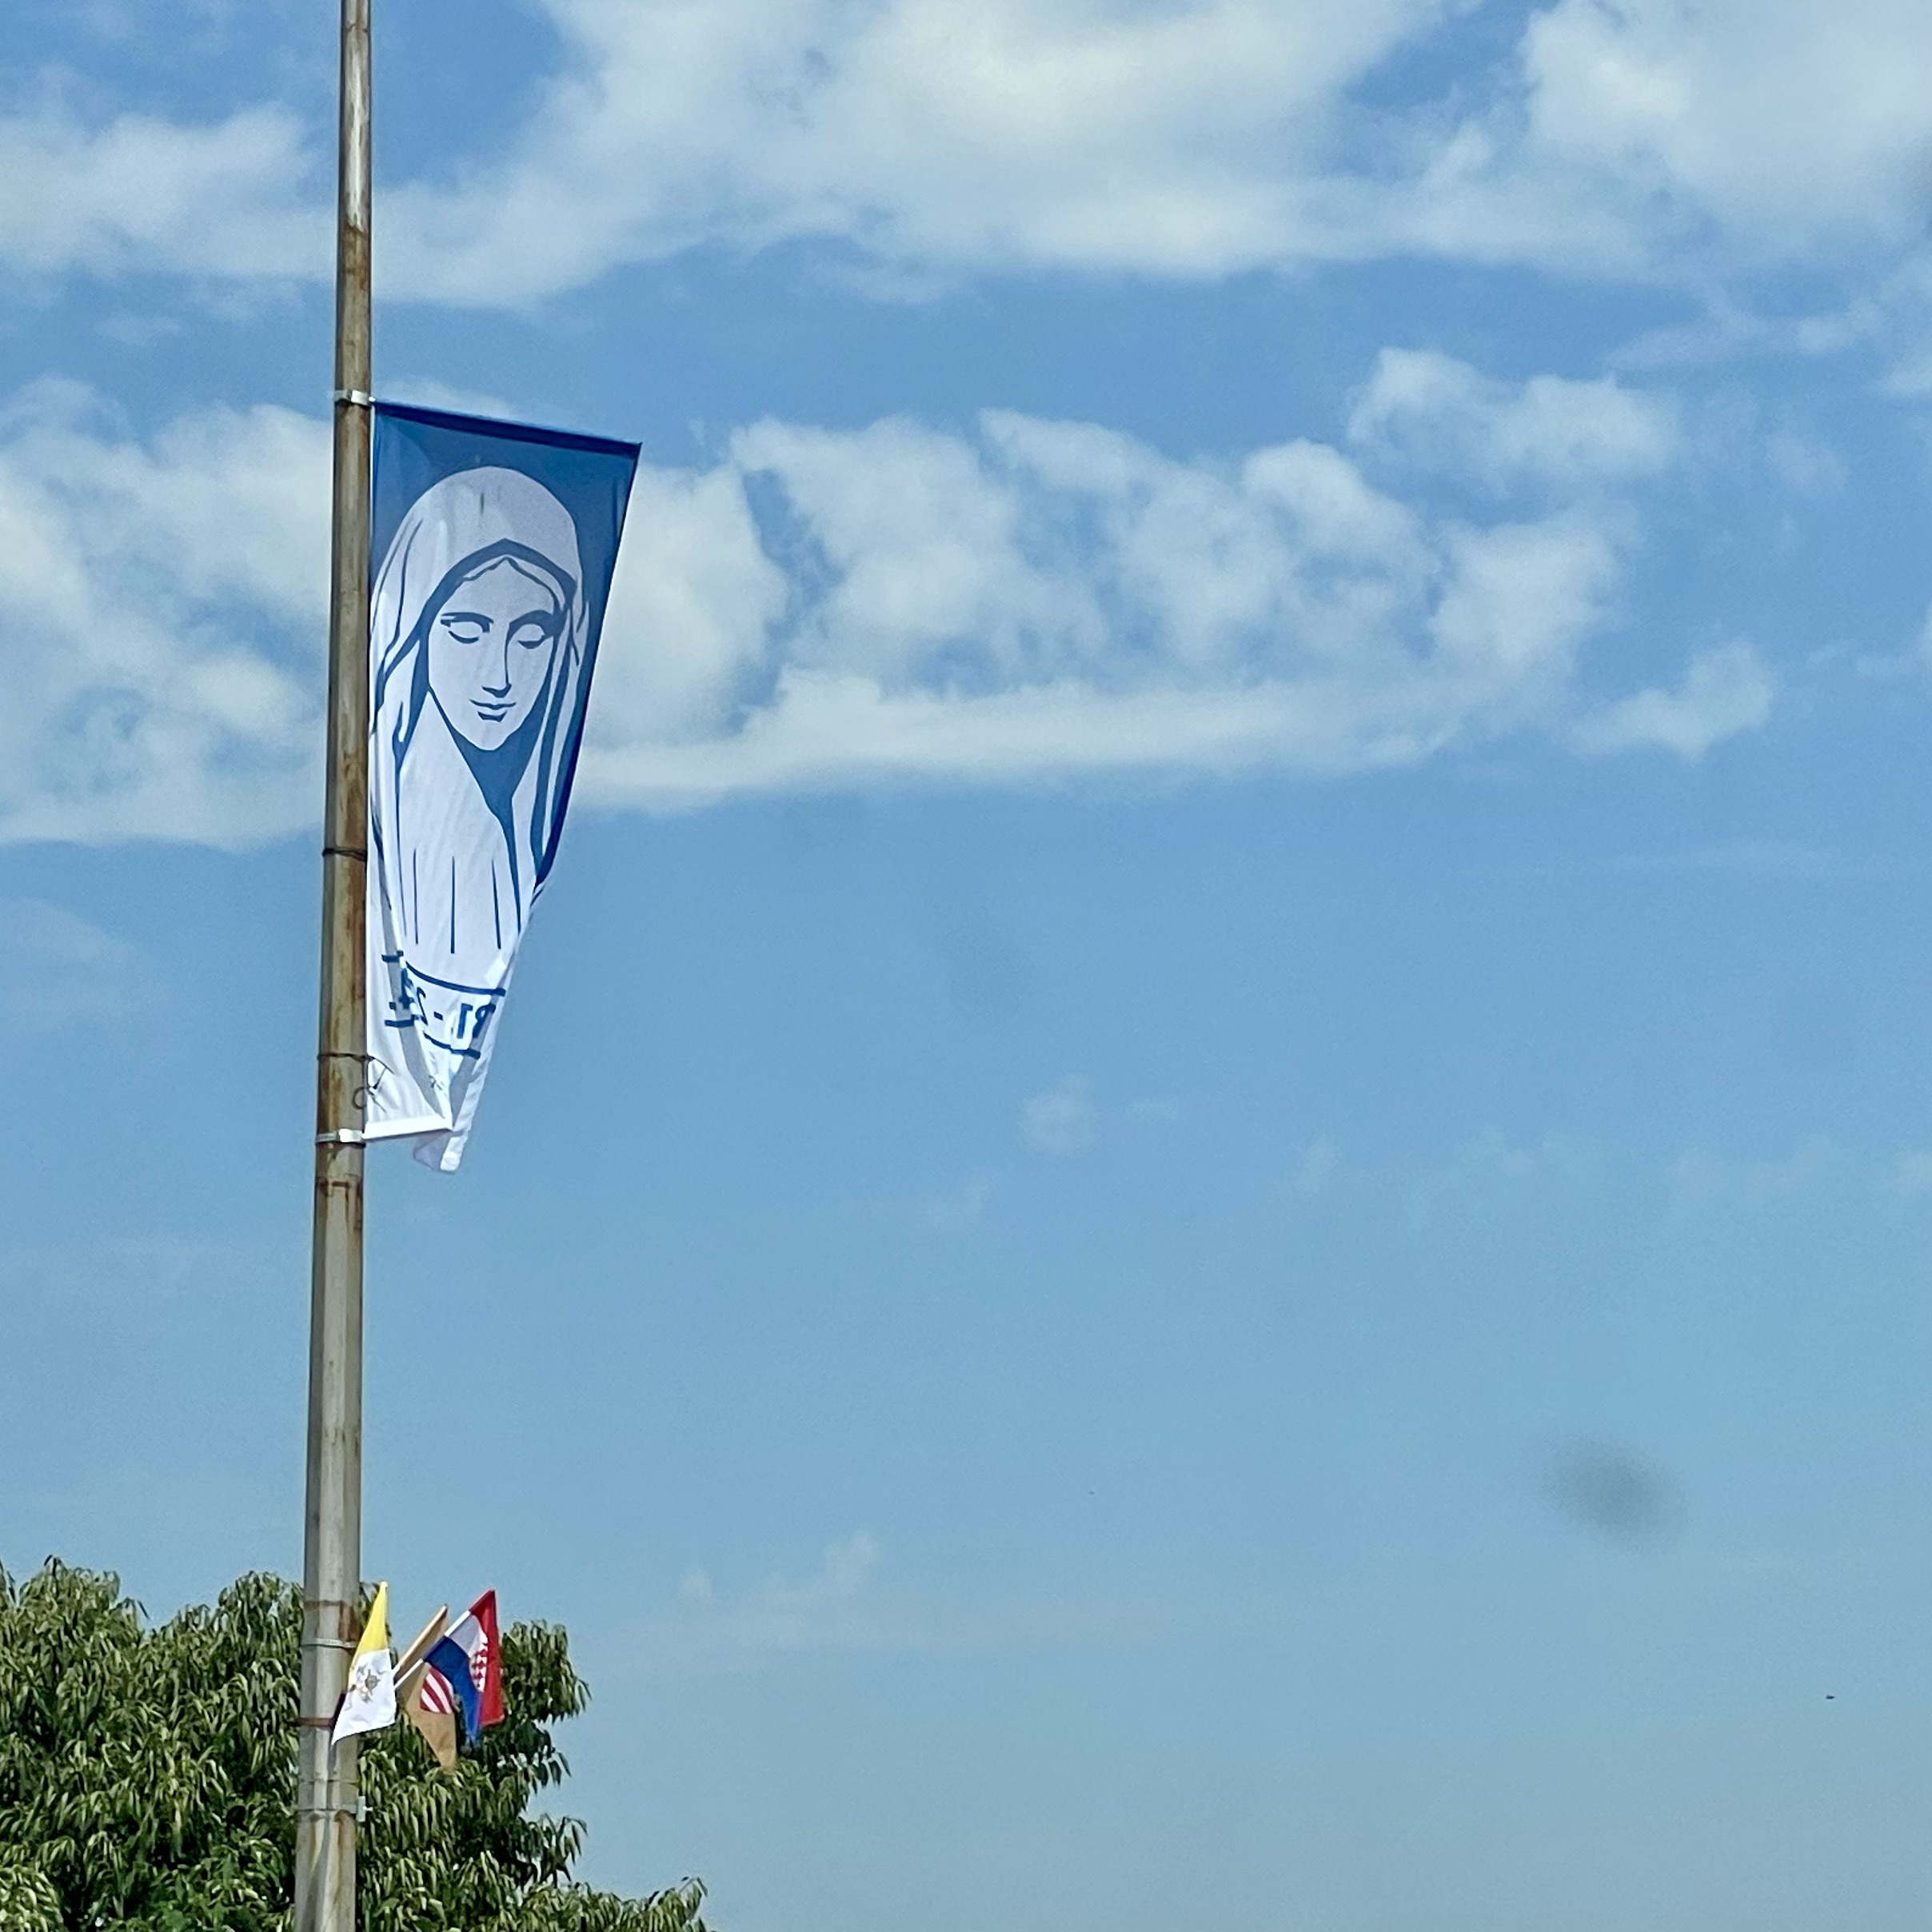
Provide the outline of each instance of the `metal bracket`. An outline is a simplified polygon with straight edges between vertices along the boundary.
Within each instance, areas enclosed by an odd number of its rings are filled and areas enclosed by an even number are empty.
[[[315,1138],[317,1145],[333,1144],[356,1145],[365,1144],[366,1138],[364,1130],[350,1128],[318,1132]]]
[[[339,389],[333,391],[333,400],[337,402],[346,402],[358,407],[373,407],[376,400],[369,392],[353,389]]]

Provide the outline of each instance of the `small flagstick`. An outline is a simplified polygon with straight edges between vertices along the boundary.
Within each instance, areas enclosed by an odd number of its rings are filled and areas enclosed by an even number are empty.
[[[423,1660],[446,1631],[448,1624],[448,1605],[440,1607],[405,1650],[399,1655],[394,1668],[398,1683]]]
[[[341,0],[340,65],[332,541],[321,971],[301,1690],[296,1814],[294,1932],[354,1932],[358,1754],[353,1738],[331,1751],[330,1734],[357,1633],[361,1475],[363,1132],[366,1094],[365,907],[368,812],[368,571],[371,400],[370,0]]]

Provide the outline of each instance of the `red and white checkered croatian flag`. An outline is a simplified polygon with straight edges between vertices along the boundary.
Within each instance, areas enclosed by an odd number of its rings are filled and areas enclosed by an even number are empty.
[[[505,1714],[501,1687],[498,1625],[494,1589],[484,1592],[462,1619],[430,1650],[429,1664],[442,1675],[461,1710],[466,1733],[473,1740],[484,1729],[501,1722]]]

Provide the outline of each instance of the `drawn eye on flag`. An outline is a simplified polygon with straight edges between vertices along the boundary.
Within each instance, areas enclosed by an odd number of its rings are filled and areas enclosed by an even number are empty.
[[[384,403],[375,409],[371,532],[369,815],[367,1138],[413,1136],[417,1160],[450,1172],[458,1165],[483,1085],[521,938],[554,860],[575,771],[609,589],[638,454],[637,445]]]

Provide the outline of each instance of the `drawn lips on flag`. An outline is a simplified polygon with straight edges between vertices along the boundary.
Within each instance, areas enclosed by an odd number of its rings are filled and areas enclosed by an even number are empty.
[[[603,612],[637,453],[635,446],[384,405],[376,411],[374,530],[381,550],[370,599],[369,1136],[417,1136],[418,1158],[449,1170],[460,1161],[521,935],[554,860],[577,756]]]

